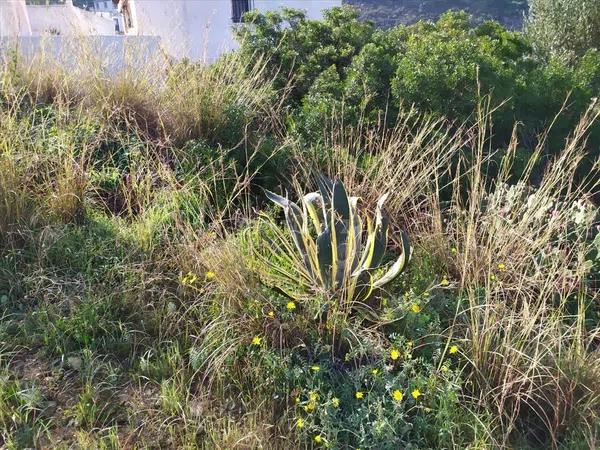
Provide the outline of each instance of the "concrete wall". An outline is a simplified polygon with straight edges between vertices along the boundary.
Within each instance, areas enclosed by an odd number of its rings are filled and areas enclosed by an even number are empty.
[[[129,34],[160,36],[166,51],[177,58],[187,57],[194,60],[212,61],[224,52],[235,48],[236,44],[232,31],[233,24],[231,18],[232,13],[231,0],[127,0],[133,21]],[[289,7],[305,10],[310,18],[320,18],[324,9],[341,5],[341,0],[254,0],[254,7],[261,11],[276,10],[282,7]]]
[[[64,5],[36,6],[27,5],[27,9],[32,36],[41,36],[50,34],[48,30],[56,30],[61,36],[82,35],[115,35],[115,29],[114,21],[109,18],[99,16],[91,12],[75,7],[71,4]]]
[[[41,67],[49,67],[55,64],[66,70],[80,71],[97,70],[105,75],[116,75],[127,69],[154,70],[160,71],[168,62],[160,46],[160,38],[148,36],[116,36],[85,36],[81,37],[53,36],[5,37],[0,38],[0,64],[6,64],[7,58],[14,58],[17,54],[22,62],[31,63]]]

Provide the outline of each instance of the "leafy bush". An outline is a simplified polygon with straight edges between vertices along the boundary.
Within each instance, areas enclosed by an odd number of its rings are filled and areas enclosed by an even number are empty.
[[[530,0],[530,6],[529,15],[526,22],[526,33],[541,55],[545,57],[554,56],[564,57],[570,61],[574,61],[582,56],[590,49],[599,49],[600,37],[600,4],[595,0]]]
[[[393,127],[400,110],[414,104],[419,111],[445,117],[457,124],[476,121],[473,112],[484,96],[490,93],[495,111],[491,149],[506,147],[512,138],[514,123],[523,124],[517,128],[528,160],[539,140],[539,136],[552,122],[545,155],[534,175],[538,178],[548,157],[557,151],[598,92],[600,72],[600,55],[592,49],[578,62],[571,66],[559,59],[541,60],[535,57],[534,49],[523,34],[507,30],[496,22],[485,22],[475,27],[467,13],[447,12],[435,23],[422,22],[378,32],[368,24],[359,22],[355,12],[342,8],[329,11],[322,22],[308,20],[300,13],[288,10],[275,14],[254,12],[247,17],[248,24],[239,30],[241,52],[247,58],[259,55],[267,58],[268,73],[274,73],[277,85],[282,88],[291,83],[290,104],[293,108],[288,124],[290,130],[310,143],[326,140],[327,130],[335,127],[385,123]],[[590,130],[590,159],[596,157],[600,133],[597,123]]]

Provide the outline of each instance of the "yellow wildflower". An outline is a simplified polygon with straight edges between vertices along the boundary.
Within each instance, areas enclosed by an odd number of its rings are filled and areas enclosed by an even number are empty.
[[[318,394],[315,392],[310,392],[309,394],[309,398],[312,402],[316,402],[318,399]]]
[[[447,277],[444,277],[440,283],[441,286],[445,286],[444,287],[449,285],[449,281]]]
[[[319,372],[320,370],[320,366],[318,365],[315,365],[311,366],[311,371],[315,372]]]
[[[412,396],[415,400],[419,398],[422,394],[420,390],[418,389],[414,389],[411,394]]]
[[[314,402],[309,402],[304,406],[304,410],[307,412],[311,412],[315,409],[316,405]]]
[[[256,346],[262,345],[261,344],[262,339],[258,336],[254,336],[252,340],[252,344]]]
[[[299,418],[296,423],[297,428],[303,428],[304,426],[304,420],[301,418]]]
[[[449,353],[452,354],[456,354],[458,351],[459,350],[457,345],[452,345],[449,350]]]
[[[507,268],[506,267],[504,263],[499,263],[497,266],[498,270],[503,271]]]
[[[371,372],[373,376],[377,376],[379,374],[379,370],[380,369],[376,368],[371,371]]]
[[[206,279],[210,281],[210,280],[214,279],[216,275],[215,274],[213,271],[207,271],[205,274]]]
[[[189,272],[181,279],[181,283],[185,286],[190,286],[194,284],[197,280],[197,276],[191,272]]]
[[[332,401],[332,405],[334,408],[338,408],[340,404],[340,402],[339,398],[335,397],[333,397],[331,401]]]
[[[286,308],[290,311],[292,311],[296,309],[296,305],[293,301],[289,301],[286,306]]]
[[[271,310],[267,313],[268,317],[273,318],[274,316],[274,311]]]
[[[395,400],[399,402],[400,401],[403,399],[403,393],[399,390],[397,389],[393,391],[392,395],[394,399]]]
[[[415,304],[412,305],[411,309],[413,313],[417,313],[421,312],[421,307],[420,305],[415,303]]]
[[[390,352],[390,356],[392,360],[397,360],[399,358],[400,354],[400,352],[396,349],[392,349]]]
[[[364,393],[361,391],[357,391],[355,394],[356,399],[362,399],[364,397]]]
[[[441,367],[441,371],[444,373],[450,372],[449,371],[449,367],[445,365]]]
[[[315,435],[314,438],[315,443],[320,444],[322,442],[322,438],[321,435]]]
[[[490,278],[491,281],[495,281],[496,280],[496,276],[493,274],[491,274],[489,278]]]
[[[457,249],[456,247],[452,247],[451,249],[451,253],[454,255],[458,254],[457,253]]]

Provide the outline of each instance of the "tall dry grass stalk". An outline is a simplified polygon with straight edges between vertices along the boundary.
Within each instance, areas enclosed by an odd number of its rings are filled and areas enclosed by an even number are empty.
[[[598,187],[592,184],[593,175],[600,167],[597,161],[590,169],[590,179],[575,183],[576,171],[584,159],[586,134],[591,124],[599,118],[600,111],[592,104],[566,143],[564,149],[548,164],[540,185],[534,189],[528,188],[528,176],[543,150],[544,138],[540,142],[521,180],[513,187],[508,186],[509,169],[518,143],[514,139],[492,190],[486,188],[483,176],[486,170],[485,147],[489,117],[481,112],[479,119],[479,146],[475,149],[474,170],[470,170],[468,196],[462,198],[456,194],[448,220],[447,236],[457,250],[454,268],[459,297],[464,300],[465,311],[459,311],[456,329],[451,331],[467,340],[472,371],[470,377],[475,387],[472,393],[478,402],[497,414],[497,445],[508,446],[511,435],[518,427],[531,427],[523,433],[533,440],[548,436],[554,448],[573,423],[584,424],[592,440],[600,409],[600,354],[595,343],[600,332],[597,323],[593,329],[585,327],[586,307],[600,298],[585,282],[590,266],[586,261],[591,245],[587,234],[598,211],[589,201]]]
[[[292,143],[298,163],[294,182],[297,193],[303,192],[307,183],[311,183],[314,169],[324,172],[328,177],[341,179],[352,193],[359,196],[364,207],[373,210],[378,198],[384,193],[390,192],[385,209],[391,219],[390,226],[407,231],[414,246],[426,246],[428,252],[443,254],[445,250],[441,199],[443,191],[448,191],[454,177],[453,166],[462,156],[466,149],[474,146],[476,135],[474,127],[466,124],[456,128],[443,119],[423,115],[411,108],[401,113],[395,125],[391,127],[384,123],[369,126],[362,122],[356,127],[348,127],[333,118],[331,128],[326,134],[324,143],[307,151]],[[392,240],[397,233],[391,233]],[[398,242],[393,242],[398,249]]]
[[[26,92],[26,99],[33,104],[51,104],[82,105],[89,116],[127,130],[138,130],[143,137],[165,143],[181,143],[187,140],[200,138],[210,140],[215,136],[223,138],[227,133],[252,126],[263,126],[267,129],[282,129],[280,110],[285,95],[275,93],[265,71],[266,61],[257,57],[250,63],[235,53],[227,55],[211,65],[190,62],[174,63],[156,48],[152,41],[125,40],[106,45],[99,40],[79,36],[60,42],[60,46],[51,38],[41,41],[39,47],[32,49],[20,49],[17,45],[3,49],[2,92],[14,99]]]

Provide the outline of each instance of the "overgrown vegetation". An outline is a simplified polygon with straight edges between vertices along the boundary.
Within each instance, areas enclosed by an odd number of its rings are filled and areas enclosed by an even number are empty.
[[[336,9],[321,22],[307,21],[299,12],[247,16],[241,49],[209,66],[153,60],[110,74],[85,50],[72,71],[43,55],[31,63],[15,54],[0,74],[0,437],[5,448],[350,448],[354,449],[441,448],[597,449],[600,436],[599,211],[594,199],[598,191],[598,49],[591,48],[569,62],[538,54],[530,39],[489,22],[473,27],[465,14],[447,14],[438,21],[378,32],[347,9]]]

